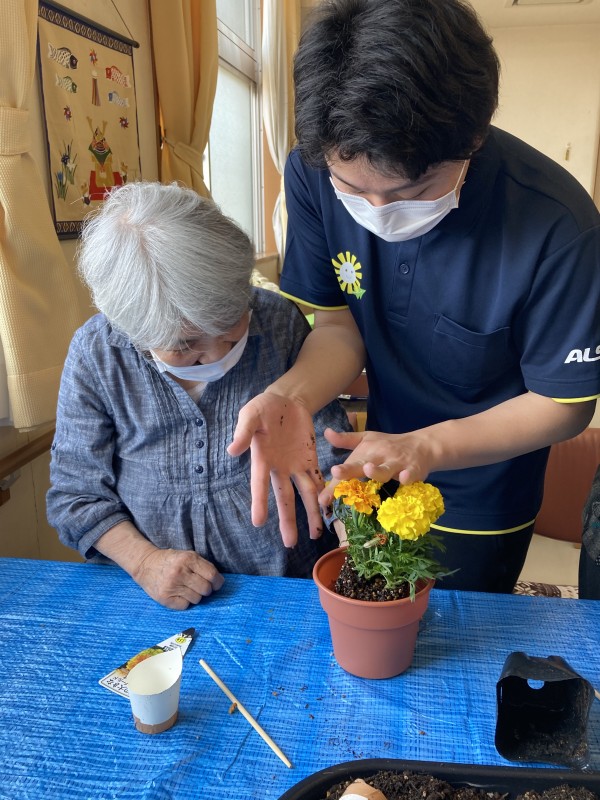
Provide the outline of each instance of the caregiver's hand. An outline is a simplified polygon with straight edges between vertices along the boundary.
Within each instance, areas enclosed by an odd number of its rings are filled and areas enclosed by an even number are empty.
[[[328,429],[325,433],[327,440],[336,447],[353,451],[343,464],[332,468],[333,479],[318,499],[323,507],[330,505],[335,485],[340,480],[364,476],[383,482],[395,477],[402,484],[425,480],[430,472],[463,469],[504,461],[577,435],[589,424],[595,410],[595,401],[572,403],[562,403],[532,392],[526,392],[486,410],[460,419],[451,419],[411,432],[399,434],[387,434],[371,431],[360,433],[337,433]]]
[[[318,504],[317,495],[324,485],[318,463],[314,427],[311,414],[301,403],[273,392],[267,391],[255,397],[241,409],[233,440],[227,449],[230,455],[238,456],[251,448],[251,464],[252,522],[256,527],[265,524],[268,512],[269,479],[273,488],[278,510],[282,540],[285,546],[292,547],[297,543],[297,532],[293,481],[306,508],[311,538],[319,538],[324,527]]]
[[[332,479],[319,496],[319,503],[324,508],[330,507],[333,499],[333,490],[340,480],[365,477],[381,482],[396,478],[402,485],[425,479],[434,468],[434,452],[431,438],[427,436],[421,431],[399,434],[388,434],[372,431],[349,433],[340,433],[328,428],[325,432],[325,438],[337,448],[353,450],[343,464],[332,467]]]

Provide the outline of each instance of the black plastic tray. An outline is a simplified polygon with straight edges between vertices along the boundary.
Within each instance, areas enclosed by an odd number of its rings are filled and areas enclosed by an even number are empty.
[[[425,773],[444,780],[456,787],[468,786],[508,794],[507,800],[511,800],[526,790],[542,791],[560,784],[567,783],[574,787],[585,787],[600,796],[600,772],[583,772],[564,769],[468,765],[464,764],[388,759],[366,759],[342,763],[322,770],[304,779],[280,796],[279,800],[322,800],[329,788],[344,780],[360,778],[366,779],[377,772],[389,770],[401,772],[405,770],[417,773]]]

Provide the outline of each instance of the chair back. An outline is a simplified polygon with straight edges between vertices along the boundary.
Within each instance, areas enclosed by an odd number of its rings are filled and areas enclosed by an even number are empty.
[[[535,533],[549,538],[581,543],[582,527],[582,512],[591,487],[594,476],[600,462],[600,428],[590,427],[572,439],[552,445],[545,478],[543,503],[535,523]]]

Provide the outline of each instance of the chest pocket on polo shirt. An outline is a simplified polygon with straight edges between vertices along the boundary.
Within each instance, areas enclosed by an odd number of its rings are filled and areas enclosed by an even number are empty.
[[[510,351],[510,330],[507,326],[488,333],[479,333],[466,328],[446,317],[440,315],[435,322],[431,345],[430,362],[431,374],[441,381],[454,386],[472,389],[486,386],[498,378],[515,364],[515,354]]]

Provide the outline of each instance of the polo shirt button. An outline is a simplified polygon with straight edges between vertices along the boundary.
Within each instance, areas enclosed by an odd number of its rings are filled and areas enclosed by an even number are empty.
[[[202,427],[203,425],[203,419],[199,418],[197,418],[195,419],[195,423],[198,427]]]
[[[400,266],[400,270],[403,275],[405,275],[409,273],[410,272],[410,268],[409,264],[403,262]]]
[[[205,468],[201,465],[196,465],[194,468],[195,472],[199,474],[203,473],[204,469]]]
[[[199,449],[200,448],[204,447],[204,441],[200,440],[196,441],[196,445]]]

